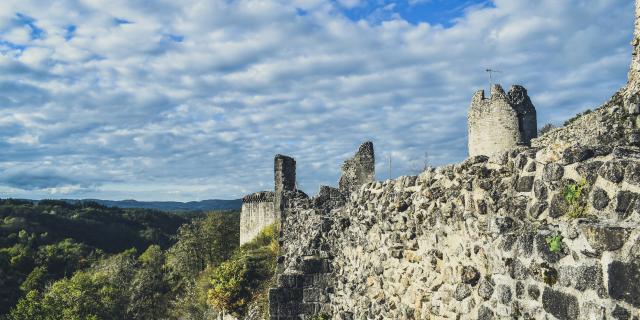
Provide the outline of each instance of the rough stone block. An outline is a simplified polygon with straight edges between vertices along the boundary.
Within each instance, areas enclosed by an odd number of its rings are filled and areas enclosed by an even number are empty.
[[[582,227],[585,237],[592,248],[601,251],[614,251],[620,249],[628,239],[629,233],[627,229],[621,227],[617,227],[601,225],[586,225]]]
[[[593,207],[597,210],[604,210],[608,205],[610,201],[610,199],[608,195],[604,190],[599,188],[595,188],[592,194],[592,203]]]
[[[300,307],[300,311],[302,314],[309,315],[314,315],[318,313],[320,308],[318,304],[314,303],[303,303]]]
[[[495,317],[495,315],[493,311],[487,307],[485,306],[481,306],[478,310],[477,319],[480,320],[493,320]]]
[[[496,292],[498,299],[499,302],[505,305],[507,305],[511,302],[512,298],[512,291],[510,287],[505,285],[499,285]]]
[[[478,294],[481,298],[485,300],[485,301],[490,299],[493,294],[494,290],[494,283],[490,280],[486,280],[486,279],[481,281],[478,287]]]
[[[564,198],[562,194],[556,193],[552,198],[550,205],[549,212],[549,216],[553,218],[557,218],[562,216],[566,214],[569,210],[569,207]]]
[[[537,301],[540,295],[540,289],[535,285],[529,285],[527,292],[530,298]]]
[[[543,173],[543,178],[544,180],[549,182],[561,180],[564,175],[564,167],[556,163],[549,163],[544,166]]]
[[[595,156],[595,151],[591,148],[579,145],[575,145],[570,147],[563,150],[562,155],[562,162],[566,165],[584,161],[589,159]]]
[[[295,274],[281,274],[278,278],[278,284],[280,287],[289,288],[300,288],[303,281],[301,275]]]
[[[548,206],[546,202],[535,202],[529,209],[529,214],[532,218],[536,219],[546,210]]]
[[[478,283],[478,281],[480,278],[480,274],[478,270],[474,267],[470,266],[464,266],[462,269],[461,276],[461,280],[463,283],[470,284],[474,286]]]
[[[581,163],[576,166],[576,170],[590,185],[594,184],[597,178],[599,168],[602,166],[603,162],[599,161],[592,161],[585,163]]]
[[[574,286],[577,290],[582,291],[589,289],[593,290],[597,290],[603,287],[602,278],[602,269],[598,264],[593,266],[579,266],[576,270],[576,278]]]
[[[640,201],[638,200],[640,197],[637,193],[635,193],[628,191],[619,191],[616,196],[615,211],[620,219],[626,219],[632,212],[636,211],[636,212],[640,211]]]
[[[626,302],[637,308],[640,308],[640,262],[634,262],[626,263],[619,261],[613,261],[608,267],[608,291],[610,296],[615,299]]]
[[[518,178],[516,185],[516,191],[521,192],[530,192],[532,189],[534,181],[535,176],[522,176]]]
[[[308,288],[303,290],[303,302],[317,302],[321,301],[322,296],[323,292],[321,289],[317,288]]]
[[[536,198],[540,201],[543,201],[547,199],[548,192],[545,183],[541,180],[536,180],[534,183],[534,194]]]
[[[519,259],[514,259],[510,265],[509,266],[509,274],[511,278],[518,280],[526,280],[529,276],[529,271],[527,267],[521,263]]]
[[[579,318],[580,313],[578,299],[574,296],[549,288],[545,288],[542,297],[543,306],[544,310],[559,319],[573,320]]]
[[[631,313],[626,309],[618,305],[616,305],[611,314],[611,317],[616,320],[627,320],[631,317]]]
[[[620,183],[624,178],[624,174],[626,163],[619,161],[611,161],[603,164],[599,169],[598,174],[605,179],[612,182],[616,183]]]
[[[630,162],[625,169],[625,178],[628,183],[638,186],[640,185],[640,164],[636,162]]]
[[[454,293],[454,297],[457,301],[461,301],[470,296],[471,294],[471,286],[467,284],[461,283],[459,283],[456,287]]]

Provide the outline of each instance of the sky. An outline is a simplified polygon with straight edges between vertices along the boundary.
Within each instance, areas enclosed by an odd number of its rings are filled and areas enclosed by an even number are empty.
[[[557,125],[577,113],[600,105],[625,83],[630,60],[633,25],[633,1],[625,0],[371,0],[32,0],[2,0],[0,4],[0,198],[83,198],[191,201],[207,199],[233,199],[252,192],[273,189],[273,155],[280,153],[296,157],[298,187],[313,196],[321,185],[337,185],[342,162],[353,154],[364,140],[375,143],[377,179],[389,179],[388,158],[392,159],[391,177],[416,174],[425,161],[434,166],[459,162],[467,157],[466,113],[474,91],[488,87],[487,68],[500,70],[495,79],[507,89],[511,84],[525,85],[537,109],[539,128],[548,122]]]

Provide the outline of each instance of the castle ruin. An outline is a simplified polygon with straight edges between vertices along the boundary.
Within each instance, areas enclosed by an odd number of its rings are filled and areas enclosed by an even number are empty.
[[[537,126],[536,111],[524,87],[517,85],[513,85],[507,94],[500,85],[496,84],[491,87],[491,95],[487,99],[484,90],[477,91],[473,97],[468,114],[468,144],[469,156],[484,155],[490,155],[517,146],[529,146],[532,139],[537,137]]]
[[[342,174],[339,183],[339,189],[344,194],[349,194],[364,184],[375,180],[375,161],[373,143],[368,141],[360,145],[358,152],[352,157],[354,158],[346,159],[342,167]]]
[[[513,86],[508,94],[498,85],[492,87],[491,97],[485,98],[483,90],[476,93],[469,111],[469,158],[460,163],[428,169],[417,175],[375,182],[373,145],[369,142],[362,145],[354,157],[345,161],[338,188],[322,186],[317,197],[309,198],[295,188],[295,159],[276,157],[274,202],[281,201],[272,207],[281,228],[280,251],[274,284],[269,290],[269,318],[273,320],[337,319],[342,320],[367,319],[638,319],[640,315],[640,114],[637,110],[640,82],[639,40],[640,26],[636,24],[633,56],[628,84],[601,107],[569,124],[536,138],[536,111],[523,86]],[[579,188],[574,200],[567,200],[567,191]],[[248,199],[268,199],[268,192]],[[640,0],[636,0],[637,17],[640,21]]]
[[[296,191],[296,161],[291,157],[279,154],[274,157],[274,191],[260,191],[243,197],[243,202],[241,211],[240,228],[240,243],[241,245],[252,240],[266,227],[274,223],[279,223],[282,215],[283,207],[283,201],[286,193]]]
[[[296,176],[296,162],[294,157],[278,154],[274,158],[274,191],[262,191],[250,194],[243,197],[240,226],[240,245],[250,241],[258,235],[262,229],[274,223],[280,223],[286,207],[286,203],[289,198],[296,197],[309,198],[304,192],[297,189]],[[325,207],[329,208],[343,204],[350,194],[364,184],[374,181],[375,175],[375,157],[372,142],[368,141],[360,146],[358,152],[351,158],[346,160],[342,168],[342,174],[339,181],[339,189],[327,186],[321,186],[318,194],[313,200],[317,207]]]

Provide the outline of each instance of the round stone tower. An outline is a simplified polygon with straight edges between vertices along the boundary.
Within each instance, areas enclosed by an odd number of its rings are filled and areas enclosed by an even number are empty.
[[[507,94],[501,86],[496,84],[491,87],[491,96],[487,99],[484,90],[477,91],[473,97],[468,116],[468,138],[469,156],[484,155],[491,155],[518,145],[530,145],[531,139],[537,137],[537,124],[536,111],[524,87],[517,85],[513,85]]]

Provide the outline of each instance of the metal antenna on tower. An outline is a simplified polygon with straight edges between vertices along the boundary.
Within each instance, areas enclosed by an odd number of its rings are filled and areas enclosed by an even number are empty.
[[[489,75],[489,83],[490,85],[489,87],[490,91],[493,86],[493,74],[496,73],[502,73],[502,71],[492,69],[488,68],[485,70]]]

